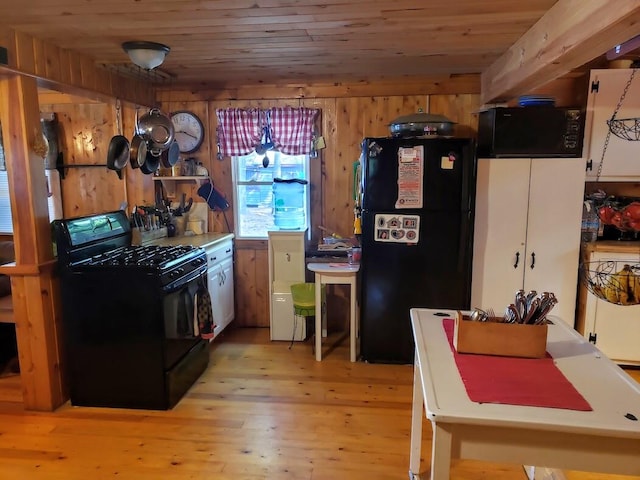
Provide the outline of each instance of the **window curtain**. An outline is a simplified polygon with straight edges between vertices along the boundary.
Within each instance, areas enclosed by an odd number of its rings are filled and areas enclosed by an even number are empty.
[[[271,138],[276,149],[285,154],[294,155],[309,154],[311,150],[311,144],[315,119],[319,110],[300,107],[301,108],[285,107],[275,107],[268,110],[268,115],[270,123]]]
[[[288,155],[310,154],[314,130],[314,123],[319,111],[317,109],[285,107],[275,107],[268,110],[231,108],[216,110],[218,125],[217,131],[218,139],[219,156],[238,156],[250,154],[261,141],[265,125],[268,126],[272,141],[276,150]]]
[[[264,120],[263,121],[264,113],[258,109],[226,108],[228,109],[217,109],[216,112],[218,123],[217,131],[219,152],[220,156],[238,156],[250,154],[260,142],[262,136]]]

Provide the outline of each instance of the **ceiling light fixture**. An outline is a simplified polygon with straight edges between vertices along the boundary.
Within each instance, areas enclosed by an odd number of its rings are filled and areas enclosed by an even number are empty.
[[[171,49],[167,46],[160,43],[145,41],[129,41],[123,43],[122,47],[128,55],[133,63],[143,69],[147,70],[151,70],[162,64],[166,56]]]

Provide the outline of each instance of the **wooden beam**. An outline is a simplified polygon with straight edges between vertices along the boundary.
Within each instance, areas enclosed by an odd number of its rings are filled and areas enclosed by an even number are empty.
[[[482,90],[481,99],[483,103],[503,102],[528,92],[594,59],[614,46],[635,36],[640,33],[640,2],[636,0],[559,0],[550,10],[503,55],[487,69],[483,73],[481,77]]]
[[[256,85],[241,85],[229,87],[214,87],[202,85],[190,88],[181,86],[173,89],[158,87],[157,92],[158,102],[193,101],[248,100],[323,98],[343,98],[383,96],[421,95],[446,94],[480,94],[480,76],[475,74],[464,75],[436,75],[421,77],[414,77],[383,81],[344,82],[326,83],[317,82],[304,84]]]
[[[0,45],[0,72],[5,68],[13,72],[38,78],[42,85],[66,93],[95,98],[99,96],[110,98],[118,98],[136,104],[150,106],[155,105],[155,90],[152,84],[122,76],[98,66],[92,58],[72,51],[63,49],[21,32],[10,30],[7,34],[7,45]],[[7,61],[1,63],[3,47],[7,52]]]

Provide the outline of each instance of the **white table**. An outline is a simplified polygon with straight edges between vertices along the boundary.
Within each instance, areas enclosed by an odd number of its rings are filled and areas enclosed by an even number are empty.
[[[322,303],[321,299],[322,285],[333,284],[345,284],[350,285],[350,359],[352,363],[356,361],[357,316],[356,299],[357,272],[359,271],[359,264],[337,263],[308,263],[307,268],[315,273],[315,345],[316,361],[322,361]]]
[[[594,411],[578,411],[562,409],[475,403],[470,401],[460,378],[442,323],[444,317],[434,315],[438,312],[448,313],[451,319],[455,312],[446,310],[412,309],[410,313],[416,346],[409,477],[419,479],[423,402],[427,418],[431,421],[433,433],[430,478],[434,480],[448,480],[451,458],[460,458],[627,475],[640,475],[640,385],[576,332],[556,317],[549,317],[555,323],[548,328],[547,350],[554,358],[558,368],[591,405]],[[624,417],[628,412],[636,416],[637,422]]]

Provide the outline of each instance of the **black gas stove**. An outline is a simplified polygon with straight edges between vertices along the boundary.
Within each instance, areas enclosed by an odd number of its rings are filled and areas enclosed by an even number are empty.
[[[201,338],[195,311],[198,292],[206,290],[206,255],[203,249],[187,245],[177,246],[131,246],[131,225],[124,211],[54,221],[53,228],[60,272],[66,357],[69,372],[71,402],[75,405],[160,409],[168,409],[175,405],[208,365],[208,341]]]
[[[70,268],[77,270],[121,269],[129,271],[134,270],[141,272],[150,272],[156,274],[161,284],[165,286],[195,271],[203,271],[206,267],[206,255],[203,249],[197,247],[185,245],[175,246],[158,246],[148,245],[146,246],[126,246],[95,255],[72,264]]]

